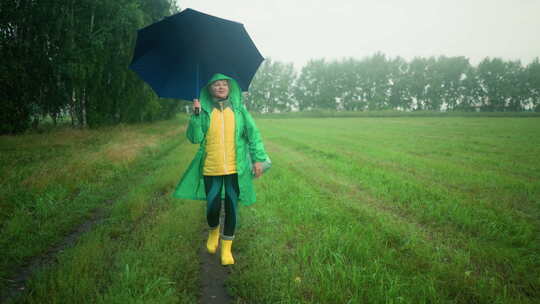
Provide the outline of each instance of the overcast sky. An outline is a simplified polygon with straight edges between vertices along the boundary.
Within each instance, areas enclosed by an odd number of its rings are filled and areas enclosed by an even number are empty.
[[[380,51],[391,57],[401,56],[409,60],[417,56],[467,56],[473,65],[486,57],[499,57],[512,60],[521,60],[525,65],[540,55],[540,0],[356,0],[335,0],[331,1],[313,0],[288,1],[282,0],[209,0],[177,0],[182,8],[192,8],[211,15],[243,23],[262,55],[283,62],[293,62],[298,69],[310,59],[324,58],[331,60],[346,57],[362,58]]]

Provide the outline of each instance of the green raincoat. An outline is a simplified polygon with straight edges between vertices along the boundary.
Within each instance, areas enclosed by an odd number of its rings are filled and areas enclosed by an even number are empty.
[[[206,140],[205,136],[210,124],[210,114],[212,110],[212,104],[213,100],[209,89],[209,85],[216,80],[229,80],[229,99],[234,113],[235,123],[236,164],[240,194],[239,201],[244,205],[248,205],[256,202],[256,197],[253,185],[252,165],[250,159],[256,162],[264,162],[267,158],[260,134],[253,119],[245,107],[242,102],[242,95],[240,87],[234,79],[222,74],[215,74],[205,87],[201,91],[200,97],[201,111],[198,116],[194,115],[191,116],[186,133],[187,138],[194,144],[201,144],[191,163],[173,192],[173,197],[178,198],[198,200],[202,200],[206,201],[203,173],[204,160],[206,156],[205,147]]]

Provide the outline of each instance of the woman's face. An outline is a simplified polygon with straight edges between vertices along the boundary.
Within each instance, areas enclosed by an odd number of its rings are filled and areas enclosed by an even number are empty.
[[[225,80],[218,80],[212,83],[210,88],[211,90],[211,94],[215,97],[221,99],[227,98],[229,94],[229,86],[227,81]]]

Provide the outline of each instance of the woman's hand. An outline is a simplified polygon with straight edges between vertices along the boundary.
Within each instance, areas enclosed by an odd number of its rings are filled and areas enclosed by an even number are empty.
[[[193,112],[197,114],[200,113],[200,101],[198,99],[194,99],[193,102]]]
[[[255,174],[255,178],[257,178],[261,176],[263,172],[263,163],[261,162],[255,162],[253,166],[253,170]]]

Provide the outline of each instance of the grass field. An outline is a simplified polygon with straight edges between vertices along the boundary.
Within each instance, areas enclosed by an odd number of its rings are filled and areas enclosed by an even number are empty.
[[[233,250],[236,260],[226,283],[236,303],[536,303],[540,301],[540,128],[540,118],[436,117],[401,117],[365,118],[336,118],[256,119],[274,167],[256,183],[258,203],[240,209],[240,222]],[[103,208],[104,219],[55,256],[54,261],[32,275],[23,294],[14,303],[197,303],[200,288],[197,250],[204,245],[205,222],[203,203],[171,199],[170,194],[197,148],[184,138],[185,116],[174,120],[150,125],[126,126],[94,131],[64,131],[47,134],[0,138],[2,180],[1,193],[0,236],[2,290],[8,290],[10,277],[31,257],[41,254],[90,217],[95,208]]]

